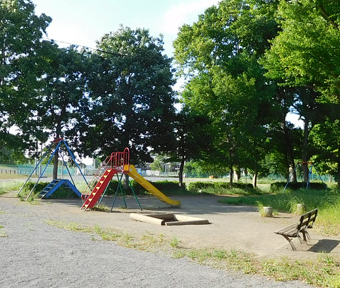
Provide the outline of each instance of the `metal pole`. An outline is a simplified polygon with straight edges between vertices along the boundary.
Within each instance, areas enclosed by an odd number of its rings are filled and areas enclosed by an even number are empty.
[[[42,177],[45,171],[53,158],[53,157],[58,149],[59,147],[61,142],[59,142],[56,147],[50,158],[43,171],[39,177],[37,181],[31,190],[29,194],[26,199],[27,200],[28,200],[38,183]]]

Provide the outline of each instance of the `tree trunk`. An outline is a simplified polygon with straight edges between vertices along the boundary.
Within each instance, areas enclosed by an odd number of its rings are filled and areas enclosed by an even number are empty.
[[[184,166],[185,162],[185,158],[183,157],[181,157],[181,159],[179,171],[179,185],[180,187],[184,187],[183,176]]]
[[[55,151],[54,159],[53,174],[53,180],[57,179],[58,177],[58,163],[59,151],[59,147],[58,150]],[[61,124],[60,120],[57,124],[56,131],[56,135],[55,140],[60,138],[61,132]],[[57,146],[60,143],[56,143]]]
[[[235,182],[239,182],[241,177],[241,170],[239,169],[237,170],[236,170],[234,174],[235,174],[235,178],[234,176]]]
[[[337,183],[337,187],[340,188],[340,146],[338,149],[338,164],[337,162],[338,166],[337,164],[338,168],[337,166],[338,169],[337,174],[338,172]]]
[[[233,184],[233,180],[234,172],[232,167],[230,167],[230,179],[229,180],[230,186],[232,189]]]
[[[253,188],[257,188],[258,173],[257,171],[254,171],[253,180],[252,178],[253,182],[252,180],[253,184],[252,182]]]
[[[55,151],[54,158],[53,174],[53,180],[56,180],[58,177],[58,157],[59,147],[57,151]],[[59,143],[55,144],[58,145],[58,144]]]
[[[306,183],[308,182],[309,172],[308,167],[308,163],[307,163],[309,159],[308,158],[308,141],[309,131],[308,127],[309,121],[308,119],[305,119],[304,126],[304,137],[302,153],[302,162],[303,160],[302,166],[304,183]]]
[[[290,136],[290,132],[287,126],[286,127],[286,122],[284,122],[283,125],[284,138],[286,146],[286,150],[287,156],[286,154],[287,159],[288,169],[288,179],[291,179],[291,182],[296,183],[297,181],[296,171],[295,168],[294,155],[291,138]],[[291,174],[290,171],[289,171],[291,168]]]

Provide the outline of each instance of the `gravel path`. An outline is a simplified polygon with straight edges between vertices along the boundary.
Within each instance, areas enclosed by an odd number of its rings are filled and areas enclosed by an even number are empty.
[[[43,222],[50,216],[41,213],[39,207],[22,203],[17,199],[0,198],[0,227],[4,226],[0,230],[0,286],[5,288],[14,287],[90,287],[193,287],[263,287],[312,287],[302,283],[292,282],[274,282],[263,277],[244,275],[239,273],[220,271],[193,263],[185,259],[175,259],[162,255],[123,248],[114,243],[101,240],[94,240],[91,234],[69,231],[51,226]]]

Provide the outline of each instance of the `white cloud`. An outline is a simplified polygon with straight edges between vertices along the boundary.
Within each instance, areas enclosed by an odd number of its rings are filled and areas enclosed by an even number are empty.
[[[208,8],[214,5],[217,5],[220,0],[193,0],[193,1],[180,4],[176,6],[171,7],[163,16],[162,23],[162,29],[163,33],[170,34],[177,34],[180,27],[184,24],[191,24],[198,19],[198,15],[202,14]]]

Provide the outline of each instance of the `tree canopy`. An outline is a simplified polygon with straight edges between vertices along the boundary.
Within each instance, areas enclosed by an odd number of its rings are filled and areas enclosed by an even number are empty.
[[[101,154],[109,155],[113,151],[122,151],[126,147],[130,148],[132,156],[136,162],[151,161],[150,153],[157,153],[171,150],[174,144],[173,121],[175,113],[174,104],[174,93],[172,87],[174,83],[170,59],[163,53],[163,39],[149,36],[149,31],[144,29],[133,29],[121,27],[117,32],[106,34],[98,44],[98,52],[93,57],[93,69],[89,84],[89,96],[91,100],[91,108],[86,116],[86,121],[81,121],[75,129],[80,135],[80,142],[86,144],[91,150]]]
[[[162,36],[152,37],[147,29],[132,29],[121,26],[117,31],[104,34],[94,51],[74,46],[61,48],[54,42],[41,39],[52,19],[44,14],[37,16],[34,11],[34,4],[29,0],[5,0],[0,3],[0,155],[6,161],[18,152],[34,151],[37,141],[45,142],[61,136],[65,137],[79,154],[102,157],[129,146],[134,164],[153,160],[150,155],[166,154],[173,160],[180,162],[180,175],[184,175],[184,163],[191,160],[197,161],[206,172],[222,174],[229,170],[232,182],[234,171],[252,171],[255,183],[258,174],[276,171],[288,176],[289,171],[295,171],[295,161],[307,162],[313,160],[321,171],[340,174],[339,138],[336,132],[339,126],[340,74],[339,30],[340,10],[337,1],[313,0],[286,1],[282,0],[224,0],[208,9],[191,25],[182,25],[175,43],[175,66],[164,52]],[[177,95],[173,88],[176,72],[186,79],[184,90],[180,92],[182,108],[176,112],[175,106]],[[296,113],[303,122],[303,127],[296,127],[286,119],[289,113]],[[16,135],[10,134],[10,128],[18,130]],[[308,178],[308,172],[305,168],[305,182]]]

